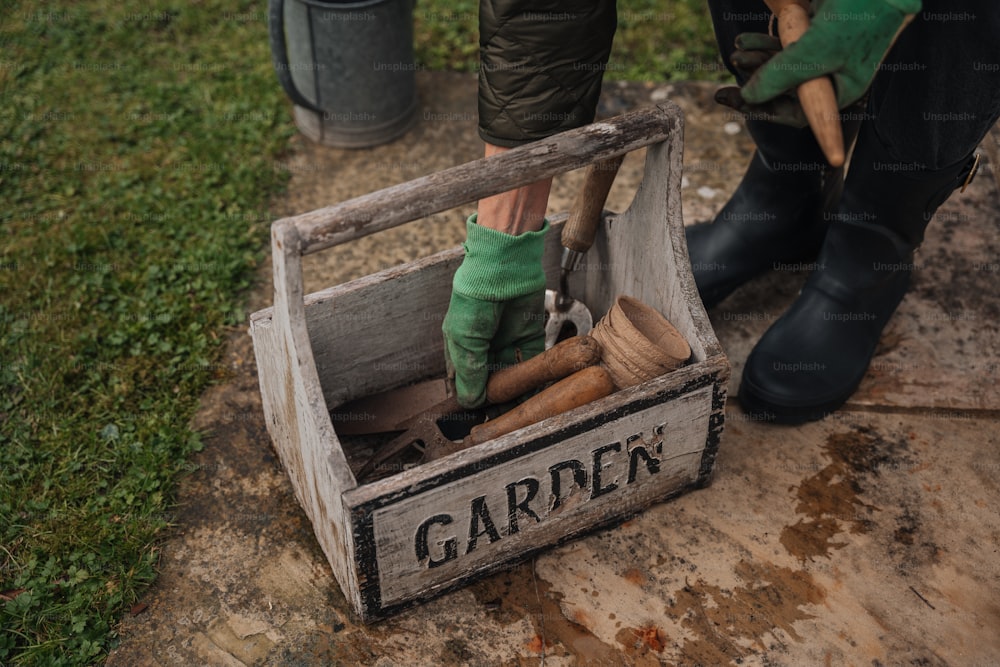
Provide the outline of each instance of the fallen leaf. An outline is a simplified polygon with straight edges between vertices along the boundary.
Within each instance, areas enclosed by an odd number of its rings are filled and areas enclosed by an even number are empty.
[[[527,646],[528,650],[534,653],[541,654],[545,652],[546,643],[541,636],[536,634],[528,643]]]
[[[657,652],[662,652],[665,648],[658,629],[653,626],[639,629],[639,639],[651,649]]]

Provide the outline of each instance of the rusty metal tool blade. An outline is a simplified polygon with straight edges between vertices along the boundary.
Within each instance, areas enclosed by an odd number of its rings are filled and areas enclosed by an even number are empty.
[[[357,474],[358,478],[366,478],[373,475],[379,477],[401,471],[390,462],[409,449],[416,447],[423,453],[421,461],[432,460],[463,448],[461,441],[450,441],[441,431],[438,421],[448,416],[463,411],[455,397],[450,397],[397,425],[405,431],[378,448],[372,457]]]
[[[576,335],[583,336],[589,334],[593,326],[593,319],[590,310],[581,302],[575,299],[567,299],[568,303],[559,304],[560,294],[554,290],[545,290],[545,308],[547,317],[545,325],[546,348],[550,350],[560,339],[560,334],[566,325],[573,325]]]

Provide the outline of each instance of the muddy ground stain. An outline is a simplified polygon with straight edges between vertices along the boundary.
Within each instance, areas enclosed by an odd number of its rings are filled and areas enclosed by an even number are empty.
[[[846,546],[847,541],[834,541],[840,533],[863,534],[870,531],[874,513],[880,509],[858,498],[863,491],[863,483],[867,478],[879,475],[880,468],[898,465],[906,446],[904,442],[888,442],[869,428],[855,428],[848,432],[829,435],[823,450],[831,462],[813,475],[804,479],[794,490],[798,501],[795,511],[805,517],[783,528],[780,540],[788,552],[802,561],[813,560],[818,557],[829,557],[831,551]]]
[[[675,604],[667,609],[667,614],[692,633],[695,639],[686,639],[679,654],[695,664],[720,664],[737,663],[746,656],[746,641],[765,651],[783,643],[776,630],[796,641],[802,640],[793,627],[796,622],[815,618],[802,607],[823,602],[827,592],[814,581],[809,573],[772,564],[740,561],[734,571],[745,584],[730,590],[700,581],[690,584],[675,592]]]
[[[563,595],[551,589],[551,584],[535,576],[531,561],[473,584],[469,588],[479,602],[487,608],[492,620],[502,623],[513,623],[528,618],[537,635],[524,647],[524,652],[537,657],[539,665],[545,657],[557,657],[572,655],[592,661],[596,664],[622,664],[625,656],[622,651],[604,642],[587,628],[593,624],[585,614],[579,613],[572,619],[566,617],[560,605]],[[523,660],[519,664],[532,664]]]
[[[625,653],[630,659],[630,664],[640,667],[661,665],[660,655],[664,651],[668,638],[664,631],[654,626],[648,626],[639,628],[621,628],[616,635],[616,642],[622,646]]]

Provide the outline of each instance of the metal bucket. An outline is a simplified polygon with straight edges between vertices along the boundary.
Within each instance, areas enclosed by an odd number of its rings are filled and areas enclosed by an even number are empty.
[[[269,35],[275,70],[280,83],[294,104],[294,119],[300,131],[312,140],[331,146],[357,148],[385,143],[404,134],[416,119],[417,103],[413,49],[413,0],[366,0],[342,2],[325,2],[318,0],[269,0]]]

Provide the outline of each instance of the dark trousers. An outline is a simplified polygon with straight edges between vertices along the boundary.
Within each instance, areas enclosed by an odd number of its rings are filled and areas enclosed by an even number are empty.
[[[863,117],[888,153],[897,161],[918,164],[929,170],[943,169],[965,159],[976,147],[1000,116],[1000,4],[995,0],[924,0],[924,8],[901,34],[878,71],[872,85]],[[729,62],[736,36],[744,32],[767,32],[770,13],[762,0],[708,0],[722,59],[739,80]]]

